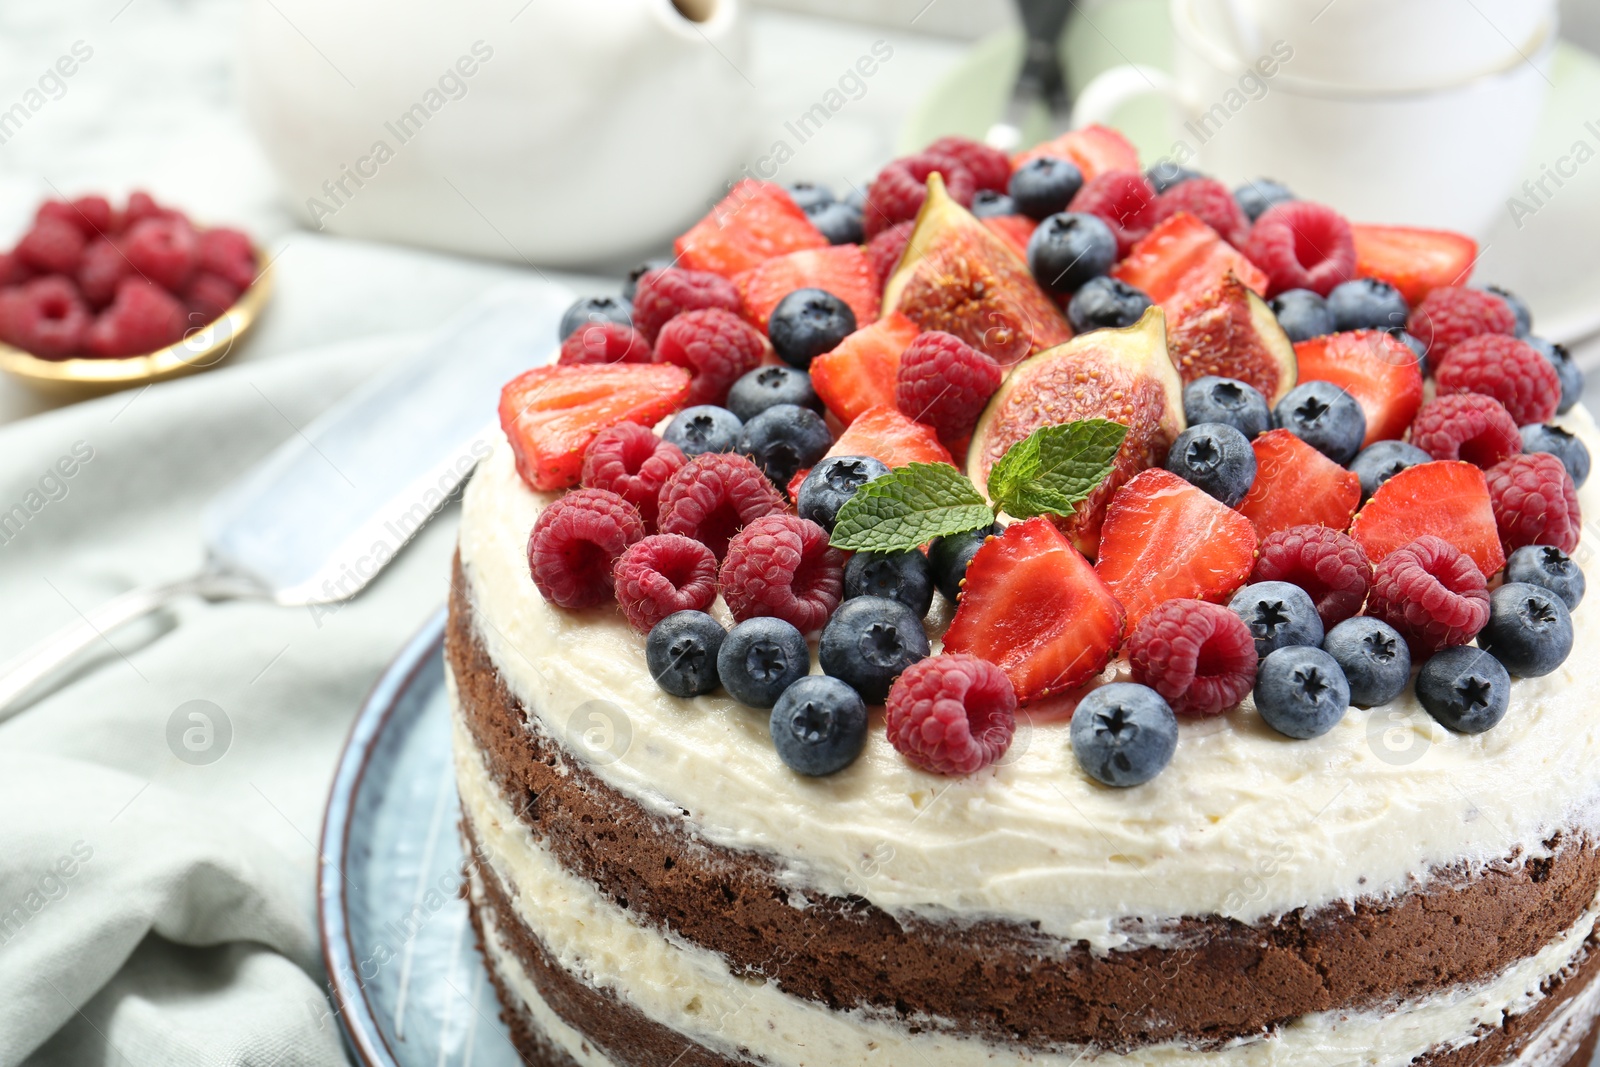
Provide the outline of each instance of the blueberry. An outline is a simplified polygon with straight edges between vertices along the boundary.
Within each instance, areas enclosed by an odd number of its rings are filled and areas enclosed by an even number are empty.
[[[1551,673],[1564,663],[1571,651],[1574,638],[1569,610],[1559,594],[1538,585],[1511,582],[1491,593],[1489,621],[1477,637],[1479,646],[1500,661],[1511,674],[1521,677],[1541,677]]]
[[[806,207],[805,212],[812,223],[828,240],[831,245],[860,244],[864,237],[863,219],[861,210],[844,202],[831,201]]]
[[[783,489],[799,470],[813,465],[822,458],[832,443],[832,438],[821,415],[810,409],[791,404],[779,404],[766,409],[744,424],[736,450],[751,457],[775,485]]]
[[[646,642],[646,663],[652,676],[663,691],[678,697],[692,697],[713,691],[719,684],[718,655],[727,634],[719,622],[703,611],[683,610],[667,616],[651,629]]]
[[[706,453],[732,452],[736,450],[744,423],[729,410],[712,405],[699,405],[684,409],[673,417],[663,433],[663,440],[675,445],[690,457]]]
[[[1042,286],[1053,293],[1064,294],[1075,292],[1091,279],[1106,274],[1115,261],[1117,249],[1116,239],[1104,221],[1092,214],[1064,212],[1047,217],[1036,229],[1027,244],[1027,260],[1033,274]]]
[[[1511,554],[1506,567],[1505,580],[1509,583],[1524,583],[1542,587],[1557,595],[1569,609],[1575,609],[1582,600],[1586,589],[1586,582],[1582,569],[1562,550],[1554,546],[1533,545],[1520,548]]]
[[[1273,205],[1298,199],[1294,193],[1277,181],[1266,178],[1257,178],[1234,189],[1233,195],[1236,202],[1249,220],[1254,222]]]
[[[1269,304],[1277,319],[1278,323],[1291,342],[1297,343],[1334,332],[1333,318],[1326,301],[1314,291],[1303,289],[1292,289],[1273,297]]]
[[[1256,457],[1248,439],[1235,428],[1224,423],[1200,423],[1191,426],[1180,434],[1169,450],[1166,469],[1205,491],[1228,507],[1236,506],[1249,490],[1256,476]]]
[[[1373,278],[1358,278],[1339,284],[1329,293],[1326,302],[1335,332],[1370,329],[1381,330],[1402,329],[1406,324],[1410,311],[1407,301],[1397,288],[1386,282]]]
[[[919,618],[925,616],[931,606],[934,590],[932,570],[927,557],[919,550],[886,553],[856,552],[847,563],[844,572],[844,595],[846,599],[868,596],[891,599],[903,603]]]
[[[581,327],[593,323],[612,322],[632,326],[631,305],[626,299],[608,296],[583,297],[568,307],[561,318],[558,331],[560,340],[564,341]]]
[[[928,558],[936,585],[940,592],[953,603],[957,601],[961,583],[965,576],[968,565],[978,549],[989,537],[1001,533],[998,523],[975,530],[936,538],[929,545]]]
[[[1107,275],[1089,279],[1072,297],[1067,308],[1067,317],[1075,333],[1083,333],[1102,328],[1123,328],[1137,323],[1153,302],[1143,291],[1125,282]]]
[[[1398,331],[1391,331],[1396,338],[1406,344],[1416,356],[1419,370],[1424,378],[1428,377],[1430,370],[1427,355],[1428,347],[1419,339],[1407,331],[1400,330]]]
[[[727,634],[717,655],[717,669],[722,685],[736,700],[753,707],[770,708],[793,682],[809,673],[810,653],[804,638],[793,625],[772,617],[756,617],[738,624]]]
[[[828,457],[814,466],[798,490],[796,504],[800,517],[816,523],[830,532],[834,529],[839,511],[847,500],[864,484],[889,472],[889,467],[871,456],[846,456]]]
[[[776,305],[769,318],[768,335],[778,356],[792,366],[806,370],[814,357],[829,351],[856,329],[856,317],[848,304],[833,294],[817,288],[802,288],[789,293]]]
[[[1284,647],[1303,646],[1317,647],[1321,645],[1324,635],[1322,622],[1309,595],[1297,586],[1281,581],[1269,581],[1248,585],[1238,591],[1229,602],[1229,607],[1244,621],[1254,637],[1258,656],[1264,659],[1272,652]]]
[[[1531,310],[1525,301],[1505,288],[1495,285],[1484,285],[1482,289],[1501,298],[1512,311],[1516,319],[1515,334],[1518,338],[1526,338],[1532,330],[1532,317]]]
[[[796,681],[785,690],[772,709],[769,730],[778,756],[792,771],[811,776],[830,775],[850,765],[859,757],[867,742],[868,718],[865,702],[850,686],[836,679],[824,676],[807,676]]]
[[[1133,683],[1111,683],[1092,690],[1080,700],[1071,720],[1070,740],[1074,755],[1086,774],[1107,786],[1126,787],[1142,784],[1154,778],[1168,765],[1175,751],[1178,738],[1177,719],[1167,702],[1151,688]]]
[[[784,187],[795,204],[803,210],[808,212],[814,207],[835,202],[834,194],[827,186],[808,181],[795,181],[786,183]]]
[[[1276,423],[1342,466],[1350,462],[1359,451],[1366,433],[1366,418],[1358,402],[1342,388],[1327,381],[1308,381],[1293,388],[1274,408]]]
[[[1359,475],[1363,502],[1371,496],[1385,481],[1407,468],[1432,461],[1432,457],[1421,449],[1408,443],[1392,440],[1377,442],[1361,450],[1349,465],[1349,469]]]
[[[1509,707],[1510,677],[1504,665],[1489,653],[1470,646],[1454,646],[1436,653],[1423,666],[1416,679],[1416,693],[1419,700],[1433,718],[1452,731],[1473,734],[1484,732],[1498,724]]]
[[[867,197],[867,191],[870,187],[870,181],[863,181],[859,183],[846,182],[850,188],[843,198],[843,202],[848,204],[860,210],[864,210]]]
[[[1018,214],[1017,204],[1011,197],[995,190],[983,189],[974,194],[970,208],[971,213],[978,218],[1010,216]]]
[[[882,703],[886,698],[891,684],[907,667],[929,655],[931,647],[920,616],[900,601],[874,596],[863,596],[843,601],[823,630],[819,642],[819,661],[824,673],[848,683],[869,703]]]
[[[1158,195],[1188,180],[1203,177],[1199,172],[1178,165],[1169,160],[1163,160],[1150,167],[1145,173],[1146,178]]]
[[[1249,440],[1271,428],[1272,415],[1264,397],[1250,385],[1239,380],[1214,376],[1204,376],[1190,383],[1184,388],[1183,401],[1186,423],[1192,425],[1202,423],[1223,423],[1238,430]]]
[[[635,296],[637,284],[644,274],[652,270],[663,269],[674,265],[675,260],[664,258],[651,258],[631,269],[628,274],[622,288],[622,297],[631,303]]]
[[[781,404],[791,404],[812,409],[820,414],[824,411],[822,402],[815,392],[809,375],[806,371],[787,366],[769,365],[748,372],[735,381],[728,393],[727,408],[741,421],[748,421],[767,408]]]
[[[1410,681],[1411,661],[1408,646],[1399,633],[1386,623],[1371,617],[1357,616],[1337,624],[1326,636],[1322,647],[1338,663],[1348,683],[1350,703],[1364,707],[1372,707],[1386,703],[1399,695]]]
[[[1524,453],[1549,453],[1560,459],[1577,487],[1581,487],[1586,481],[1591,469],[1591,457],[1583,441],[1566,429],[1553,424],[1530,424],[1520,428],[1520,432]]]
[[[1319,648],[1299,646],[1277,649],[1260,662],[1254,694],[1255,705],[1263,720],[1278,733],[1297,739],[1308,739],[1327,733],[1343,718],[1350,705],[1350,688],[1339,663],[1327,652]]]
[[[1082,187],[1084,179],[1081,170],[1072,162],[1051,156],[1041,156],[1030,160],[1014,171],[1010,179],[1007,191],[1019,212],[1032,218],[1042,220],[1056,213],[1065,211],[1068,204]]]
[[[1569,412],[1580,400],[1584,389],[1584,374],[1573,359],[1565,346],[1551,342],[1541,337],[1529,336],[1524,340],[1541,352],[1555,366],[1561,386],[1561,397],[1557,411],[1562,414]]]

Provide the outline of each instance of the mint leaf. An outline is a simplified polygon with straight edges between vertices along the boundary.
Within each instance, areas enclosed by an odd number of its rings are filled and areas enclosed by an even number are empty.
[[[1021,520],[1041,514],[1068,515],[1096,490],[1110,472],[1128,430],[1123,424],[1095,417],[1062,425],[1041,427],[1007,451],[991,470],[988,482],[988,494],[1003,511]]]
[[[934,538],[981,528],[994,522],[994,513],[971,481],[949,464],[913,463],[893,470],[863,485],[841,508],[830,543],[833,547],[855,551],[892,552],[913,550]]]

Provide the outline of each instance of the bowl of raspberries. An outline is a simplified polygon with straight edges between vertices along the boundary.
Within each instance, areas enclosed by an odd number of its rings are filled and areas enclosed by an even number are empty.
[[[158,203],[146,193],[134,191],[120,209],[98,194],[42,203],[30,227],[10,251],[0,253],[0,368],[42,386],[109,388],[159,379],[215,365],[256,318],[271,286],[266,261],[245,233],[228,227],[200,227],[179,210]]]

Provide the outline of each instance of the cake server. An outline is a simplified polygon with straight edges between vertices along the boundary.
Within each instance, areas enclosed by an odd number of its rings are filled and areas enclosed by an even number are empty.
[[[263,599],[287,606],[330,605],[350,598],[364,588],[439,509],[492,447],[497,431],[496,404],[501,386],[514,375],[551,358],[561,316],[574,294],[549,284],[517,284],[496,289],[466,310],[412,356],[398,362],[342,399],[221,492],[202,513],[203,565],[190,577],[129,591],[95,609],[0,668],[0,719],[19,709],[23,697],[54,672],[114,630],[186,595],[208,600]]]

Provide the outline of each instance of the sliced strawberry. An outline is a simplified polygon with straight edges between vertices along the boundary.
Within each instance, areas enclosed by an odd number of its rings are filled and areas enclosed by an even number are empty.
[[[1259,295],[1265,295],[1268,284],[1268,276],[1203,222],[1187,212],[1178,212],[1157,225],[1149,234],[1135,244],[1125,259],[1113,268],[1114,276],[1142,290],[1171,317],[1179,313],[1186,303],[1200,298],[1224,281],[1230,271],[1247,287]]]
[[[1473,560],[1487,579],[1506,564],[1484,471],[1463,461],[1436,461],[1407,468],[1385,480],[1356,517],[1349,533],[1362,545],[1374,565],[1394,551],[1428,533],[1442,538]]]
[[[600,431],[625,421],[651,426],[680,408],[689,392],[690,372],[672,364],[539,366],[520,375],[503,387],[499,408],[500,424],[514,451],[518,472],[534,490],[556,490],[578,484],[585,451]]]
[[[733,282],[740,295],[745,318],[765,333],[771,312],[784,297],[797,289],[818,288],[837,296],[852,308],[859,326],[870,324],[879,317],[879,286],[875,275],[861,247],[857,245],[840,245],[817,249],[807,249],[778,256],[734,277]]]
[[[1178,476],[1158,467],[1141,472],[1116,492],[1104,521],[1095,569],[1126,610],[1130,632],[1149,611],[1170,599],[1197,599],[1221,603],[1247,581],[1255,563],[1258,536],[1250,520]]]
[[[952,463],[951,453],[940,443],[933,428],[903,415],[892,403],[886,406],[876,406],[861,412],[827,452],[826,456],[861,455],[874,457],[893,469],[914,462],[935,463]]]
[[[1379,441],[1402,438],[1420,408],[1423,397],[1423,378],[1414,352],[1403,342],[1383,331],[1363,330],[1320,336],[1294,345],[1301,381],[1320,380],[1334,383],[1355,397],[1366,417],[1367,431],[1363,446]]]
[[[735,185],[726,197],[674,243],[679,266],[721,274],[729,279],[774,257],[802,249],[827,247],[829,243],[781,186],[746,178]]]
[[[957,611],[943,639],[944,652],[967,652],[997,665],[1008,675],[1021,703],[1077,687],[1104,669],[1120,645],[1126,629],[1126,611],[1086,559],[1045,516],[1015,523],[980,547],[968,566]]]
[[[1347,530],[1360,501],[1360,479],[1287,430],[1277,429],[1261,434],[1252,443],[1257,459],[1257,473],[1253,485],[1236,509],[1253,523],[1260,538],[1296,525],[1320,525],[1341,531]]]
[[[920,331],[916,323],[900,312],[892,312],[881,319],[849,335],[832,350],[814,358],[809,369],[813,387],[832,413],[848,426],[868,408],[884,405],[895,408],[896,377],[902,353]]]
[[[1038,225],[1034,219],[1021,215],[985,217],[981,220],[985,227],[1007,242],[1022,258],[1026,259],[1028,242]]]
[[[1394,285],[1413,306],[1435,288],[1463,284],[1470,275],[1478,253],[1478,245],[1471,237],[1450,231],[1359,224],[1352,227],[1357,257],[1356,276],[1377,278]]]
[[[1052,140],[1039,144],[1016,155],[1012,161],[1013,171],[1036,156],[1051,156],[1069,160],[1079,167],[1085,181],[1112,170],[1139,170],[1138,150],[1119,132],[1103,125],[1089,125],[1063,134]]]

